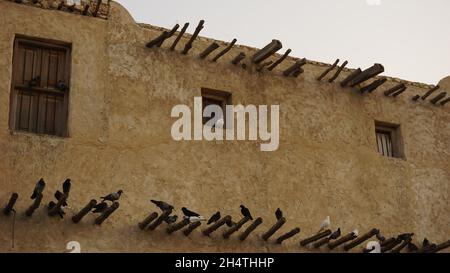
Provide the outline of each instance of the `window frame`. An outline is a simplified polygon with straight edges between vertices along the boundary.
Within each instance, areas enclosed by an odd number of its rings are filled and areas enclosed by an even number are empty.
[[[51,39],[47,39],[16,34],[14,40],[12,58],[12,66],[10,92],[9,117],[9,129],[14,132],[19,132],[55,137],[68,137],[69,113],[69,101],[71,89],[70,86],[71,76],[72,45],[73,44]],[[44,49],[52,49],[58,51],[64,51],[65,57],[63,78],[65,83],[69,86],[69,90],[63,92],[53,88],[29,87],[30,86],[16,84],[16,73],[19,73],[20,64],[16,59],[19,55],[20,48],[22,45]],[[30,130],[21,130],[19,125],[17,127],[17,120],[18,92],[30,92],[30,96],[40,96],[44,94],[53,94],[53,96],[59,95],[63,96],[61,112],[62,114],[60,122],[62,123],[62,128],[60,133],[57,133],[56,128],[54,133],[41,132],[36,126],[36,131]],[[55,127],[57,122],[55,119]]]
[[[401,126],[398,124],[391,123],[379,121],[375,121],[375,137],[376,149],[377,153],[384,157],[405,159],[403,141],[401,131]],[[392,156],[382,154],[379,149],[378,142],[378,134],[386,134],[390,136],[391,145],[392,149]]]
[[[223,114],[223,118],[224,122],[223,129],[227,129],[228,128],[227,121],[226,109],[226,105],[231,105],[232,103],[232,94],[229,92],[214,89],[208,88],[201,88],[202,106],[202,114],[205,107],[203,103],[204,99],[208,99],[217,101],[221,101],[221,105],[218,105],[222,108]],[[210,118],[206,121],[205,118],[202,118],[202,123],[205,127],[207,122],[208,121],[212,118]]]

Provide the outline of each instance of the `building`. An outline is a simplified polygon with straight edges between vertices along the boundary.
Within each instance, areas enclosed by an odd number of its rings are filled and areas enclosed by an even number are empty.
[[[450,77],[438,83],[441,88],[424,100],[411,98],[425,95],[433,86],[391,78],[372,92],[359,92],[360,85],[342,88],[339,83],[355,70],[346,68],[332,84],[327,81],[337,70],[332,71],[319,82],[316,78],[331,65],[308,61],[302,68],[304,73],[286,77],[282,73],[298,59],[289,57],[272,71],[253,65],[248,57],[241,61],[247,68],[230,63],[241,52],[252,57],[259,49],[236,45],[216,62],[209,60],[229,44],[198,36],[187,54],[179,53],[192,35],[184,34],[175,50],[169,49],[178,35],[174,35],[159,47],[146,48],[146,44],[160,35],[165,29],[136,23],[125,9],[115,2],[104,3],[94,17],[96,3],[92,3],[88,10],[78,7],[59,6],[58,1],[40,1],[36,4],[1,0],[0,5],[0,152],[0,201],[6,203],[12,192],[17,192],[14,249],[11,244],[11,217],[0,216],[0,252],[65,252],[68,241],[79,241],[82,252],[223,252],[302,252],[310,250],[298,246],[298,241],[316,233],[325,216],[330,215],[333,230],[340,227],[344,234],[356,228],[362,233],[377,227],[385,237],[413,231],[416,243],[426,237],[437,244],[448,240],[450,232],[449,212],[450,208],[450,104],[443,104],[448,95],[434,104],[429,102],[442,91],[450,90]],[[261,152],[258,141],[173,141],[170,131],[175,119],[170,116],[172,107],[181,103],[193,107],[194,97],[202,95],[202,89],[221,90],[231,104],[280,105],[280,142],[277,151]],[[182,205],[208,216],[219,209],[236,220],[240,219],[239,204],[245,204],[256,217],[261,216],[265,221],[242,243],[234,236],[225,241],[219,233],[209,238],[201,235],[200,228],[187,237],[180,232],[168,235],[163,227],[144,232],[136,226],[151,212],[159,210],[149,202],[151,198],[165,200],[174,205],[177,213]],[[89,214],[77,225],[69,219],[91,200],[120,189],[124,191],[119,208],[101,226],[93,225],[95,215]],[[281,245],[265,242],[257,236],[275,224],[274,210],[279,207],[283,209],[287,222],[271,240],[297,226],[302,232]],[[73,181],[65,219],[49,217],[45,207],[67,177]],[[23,215],[33,201],[29,199],[36,181],[43,177],[47,183],[41,207],[30,218]],[[403,82],[407,89],[396,96],[385,96],[383,92]],[[203,60],[197,56],[214,41],[221,47]],[[192,21],[188,32],[193,32],[196,23]]]

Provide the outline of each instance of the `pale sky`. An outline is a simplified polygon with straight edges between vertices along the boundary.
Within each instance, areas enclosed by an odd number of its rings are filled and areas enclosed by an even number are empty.
[[[273,39],[279,39],[283,44],[282,54],[288,48],[292,49],[291,56],[304,57],[311,60],[333,63],[336,58],[349,61],[349,68],[366,68],[376,62],[383,64],[386,70],[384,75],[432,84],[436,84],[441,79],[450,74],[450,1],[446,0],[279,0],[275,1],[263,0],[143,0],[115,0],[127,8],[136,21],[169,28],[178,23],[182,26],[186,22],[190,22],[189,33],[193,32],[199,20],[204,18],[205,26],[199,35],[229,42],[235,37],[240,44],[261,48]]]

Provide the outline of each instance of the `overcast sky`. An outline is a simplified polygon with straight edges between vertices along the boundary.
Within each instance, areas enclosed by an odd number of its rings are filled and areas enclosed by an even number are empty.
[[[177,23],[181,25],[187,22],[191,23],[188,32],[192,33],[200,19],[205,19],[205,26],[200,35],[230,42],[235,37],[239,43],[260,48],[275,38],[283,42],[282,52],[288,48],[293,50],[291,55],[324,62],[331,63],[337,58],[349,61],[349,67],[358,67],[365,68],[376,62],[382,63],[386,70],[385,75],[432,84],[436,84],[441,78],[450,75],[450,0],[270,0],[165,0],[115,0],[127,8],[136,21],[169,28]]]

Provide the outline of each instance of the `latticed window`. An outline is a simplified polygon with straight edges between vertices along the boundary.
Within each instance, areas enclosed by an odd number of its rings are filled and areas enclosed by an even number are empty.
[[[384,156],[391,157],[404,157],[403,153],[402,138],[401,140],[400,128],[398,125],[388,124],[389,123],[376,122],[375,125],[376,141],[377,145],[377,149],[380,154]]]
[[[10,127],[15,130],[24,131],[40,134],[45,134],[61,136],[67,136],[67,130],[68,103],[69,95],[70,67],[70,58],[71,52],[70,45],[58,42],[53,42],[17,37],[14,44],[13,65],[13,74],[11,98],[10,119]]]

